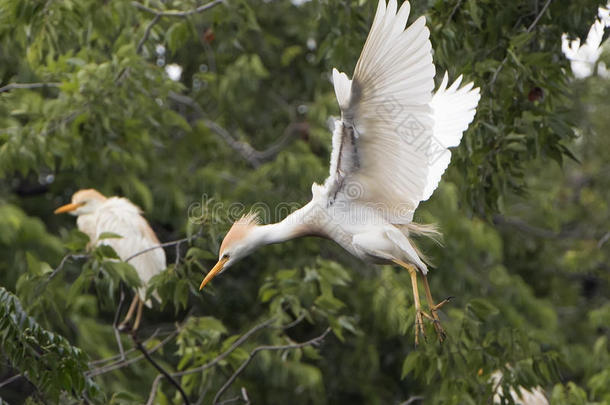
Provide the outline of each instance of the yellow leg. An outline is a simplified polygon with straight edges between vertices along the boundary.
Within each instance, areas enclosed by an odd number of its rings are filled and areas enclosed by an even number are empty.
[[[141,321],[143,306],[144,302],[138,297],[138,306],[136,318],[132,329],[132,333],[136,334],[135,333],[138,329]]]
[[[419,343],[419,337],[420,333],[426,340],[426,337],[423,325],[423,316],[430,317],[422,311],[419,297],[417,279],[417,269],[413,265],[403,262],[399,260],[395,259],[394,262],[399,265],[403,267],[409,271],[410,276],[413,290],[414,300],[416,312],[415,327],[415,345],[417,346]]]
[[[431,312],[433,324],[440,342],[443,342],[446,337],[446,334],[441,324],[438,316],[437,311],[440,308],[452,298],[450,297],[444,300],[437,304],[434,303],[431,293],[430,287],[426,275],[423,275],[423,280],[425,289],[426,297],[427,302]]]
[[[125,318],[118,327],[118,330],[122,331],[125,330],[135,311],[137,303],[138,303],[139,299],[138,295],[136,293],[131,303]]]

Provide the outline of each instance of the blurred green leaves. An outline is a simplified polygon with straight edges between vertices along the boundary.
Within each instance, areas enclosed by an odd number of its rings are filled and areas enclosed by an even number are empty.
[[[332,243],[311,238],[265,248],[216,278],[202,293],[197,289],[203,276],[215,264],[220,241],[236,215],[258,203],[295,207],[309,200],[311,183],[325,178],[331,146],[328,118],[339,113],[329,76],[332,66],[351,73],[372,21],[376,1],[258,2],[231,0],[209,10],[183,18],[162,17],[152,26],[154,15],[127,2],[0,0],[0,81],[6,83],[59,83],[55,85],[0,92],[0,285],[16,293],[25,309],[49,333],[66,336],[54,346],[75,345],[98,361],[118,353],[112,327],[121,284],[139,286],[131,265],[119,262],[110,248],[100,247],[81,257],[89,242],[70,218],[51,214],[78,188],[94,187],[108,195],[123,195],[140,205],[162,242],[198,235],[188,243],[167,247],[168,269],[150,281],[148,292],[157,291],[163,302],[144,313],[142,336],[178,334],[153,355],[164,367],[175,372],[201,367],[229,349],[241,336],[269,319],[273,320],[212,368],[179,376],[187,394],[206,403],[256,347],[305,341],[330,324],[333,332],[321,346],[281,352],[262,351],[242,373],[228,395],[240,396],[243,386],[253,403],[362,403],[384,405],[423,395],[425,404],[487,404],[493,396],[491,373],[501,369],[503,393],[518,385],[543,387],[553,404],[600,404],[608,401],[608,212],[608,82],[596,77],[575,83],[560,53],[561,32],[586,34],[599,2],[552,3],[535,24],[543,2],[453,1],[413,2],[411,19],[426,14],[439,79],[447,68],[451,79],[463,74],[483,90],[475,121],[453,154],[452,163],[434,196],[415,213],[419,222],[437,222],[445,235],[443,247],[419,239],[417,243],[434,262],[429,278],[435,299],[456,296],[440,313],[449,338],[442,347],[435,343],[433,327],[427,324],[428,342],[413,350],[413,300],[408,272],[388,266],[378,267],[357,262]],[[145,403],[157,371],[141,361],[95,377],[111,404]],[[220,125],[235,140],[262,152],[273,146],[287,129],[298,127],[278,153],[255,167],[210,126],[210,122]],[[82,383],[72,371],[83,370],[80,362],[60,379],[48,379],[48,401]],[[159,383],[156,403],[177,404],[182,401],[170,384]],[[203,3],[193,0],[150,3],[157,9],[188,10]],[[21,386],[7,385],[0,394],[12,403],[25,401]],[[163,69],[172,62],[184,68],[179,81],[172,81]],[[287,211],[272,210],[267,222],[283,219]],[[197,212],[210,200],[222,209]],[[21,355],[15,347],[6,346],[4,357]],[[0,374],[12,375],[15,371],[2,366]]]

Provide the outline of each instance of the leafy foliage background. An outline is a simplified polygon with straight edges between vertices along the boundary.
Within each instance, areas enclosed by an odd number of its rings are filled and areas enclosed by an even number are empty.
[[[542,386],[553,404],[600,404],[610,402],[608,331],[610,323],[608,241],[610,82],[594,77],[580,83],[570,79],[569,66],[560,54],[560,36],[564,31],[584,38],[599,5],[596,1],[558,2],[485,0],[414,1],[412,16],[427,15],[438,74],[464,75],[483,89],[478,112],[437,192],[415,214],[420,222],[437,222],[445,234],[443,247],[421,240],[421,246],[437,265],[429,278],[435,297],[456,296],[441,317],[450,337],[442,347],[432,340],[414,350],[412,297],[408,274],[397,269],[360,263],[330,242],[310,238],[265,248],[220,277],[202,293],[196,291],[203,273],[213,266],[221,239],[240,206],[294,207],[309,200],[311,182],[325,179],[331,144],[326,120],[339,112],[328,76],[333,66],[351,73],[373,18],[376,2],[327,0],[304,2],[229,0],[203,12],[182,17],[154,14],[126,1],[0,0],[0,83],[47,83],[44,87],[1,89],[0,100],[0,397],[8,403],[182,403],[181,395],[143,358],[133,362],[95,362],[118,354],[112,326],[121,292],[120,281],[134,285],[132,268],[107,262],[114,252],[97,250],[83,257],[87,241],[74,230],[74,218],[51,215],[78,188],[94,187],[108,195],[121,194],[140,205],[162,241],[192,238],[179,249],[168,247],[168,270],[153,281],[165,303],[147,312],[140,335],[154,359],[176,377],[192,402],[208,403],[254,349],[263,345],[281,346],[307,341],[332,327],[321,346],[259,351],[222,398],[244,402],[242,386],[252,404],[397,403],[421,396],[424,404],[489,404],[493,395],[489,376],[497,369],[504,371],[503,386]],[[153,10],[191,10],[204,3],[187,0],[142,2]],[[180,82],[169,80],[163,66],[175,62],[184,68]],[[214,360],[256,325],[263,325],[219,361]],[[138,357],[130,338],[122,337],[128,360]],[[266,221],[282,219],[285,209],[271,210]],[[221,208],[206,212],[206,203]]]

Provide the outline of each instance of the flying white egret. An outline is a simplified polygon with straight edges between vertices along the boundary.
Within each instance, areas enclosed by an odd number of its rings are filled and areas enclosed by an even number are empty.
[[[220,272],[261,246],[308,235],[332,239],[356,257],[377,263],[395,263],[407,269],[411,276],[416,311],[415,340],[417,345],[419,333],[424,334],[423,316],[432,320],[440,340],[445,337],[436,311],[448,300],[434,305],[426,275],[429,270],[409,238],[414,234],[434,234],[433,228],[412,223],[413,214],[419,203],[431,197],[449,163],[451,154],[447,148],[457,146],[463,133],[473,119],[479,98],[479,90],[470,83],[460,88],[461,76],[447,89],[447,73],[433,96],[435,69],[428,29],[422,16],[405,29],[410,10],[409,2],[404,2],[397,12],[397,0],[380,0],[372,26],[351,80],[343,73],[333,70],[334,89],[341,111],[341,119],[335,121],[329,176],[323,185],[312,184],[312,201],[277,224],[259,225],[255,215],[250,214],[235,222],[221,244],[218,262],[202,281],[200,289]],[[417,282],[418,270],[422,275],[430,314],[423,312],[420,303]]]
[[[108,245],[113,248],[121,260],[128,261],[134,267],[142,283],[134,297],[125,318],[118,329],[125,329],[133,316],[137,306],[137,314],[131,331],[136,331],[139,326],[142,314],[143,305],[152,306],[151,300],[145,301],[147,284],[154,275],[158,274],[166,268],[166,259],[163,248],[150,249],[161,244],[146,220],[141,215],[141,210],[126,198],[116,197],[107,198],[96,190],[92,189],[78,190],[72,197],[71,203],[55,209],[55,214],[68,213],[77,216],[77,225],[80,231],[88,235],[90,239],[90,246],[101,245]],[[104,233],[114,233],[122,238],[114,238],[98,239]],[[153,296],[160,301],[158,294],[154,291]]]

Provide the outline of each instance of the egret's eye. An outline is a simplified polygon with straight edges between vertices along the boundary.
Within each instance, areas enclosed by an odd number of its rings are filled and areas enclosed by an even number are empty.
[[[229,254],[228,253],[224,253],[226,254],[223,254],[222,259],[227,259],[229,258]]]

